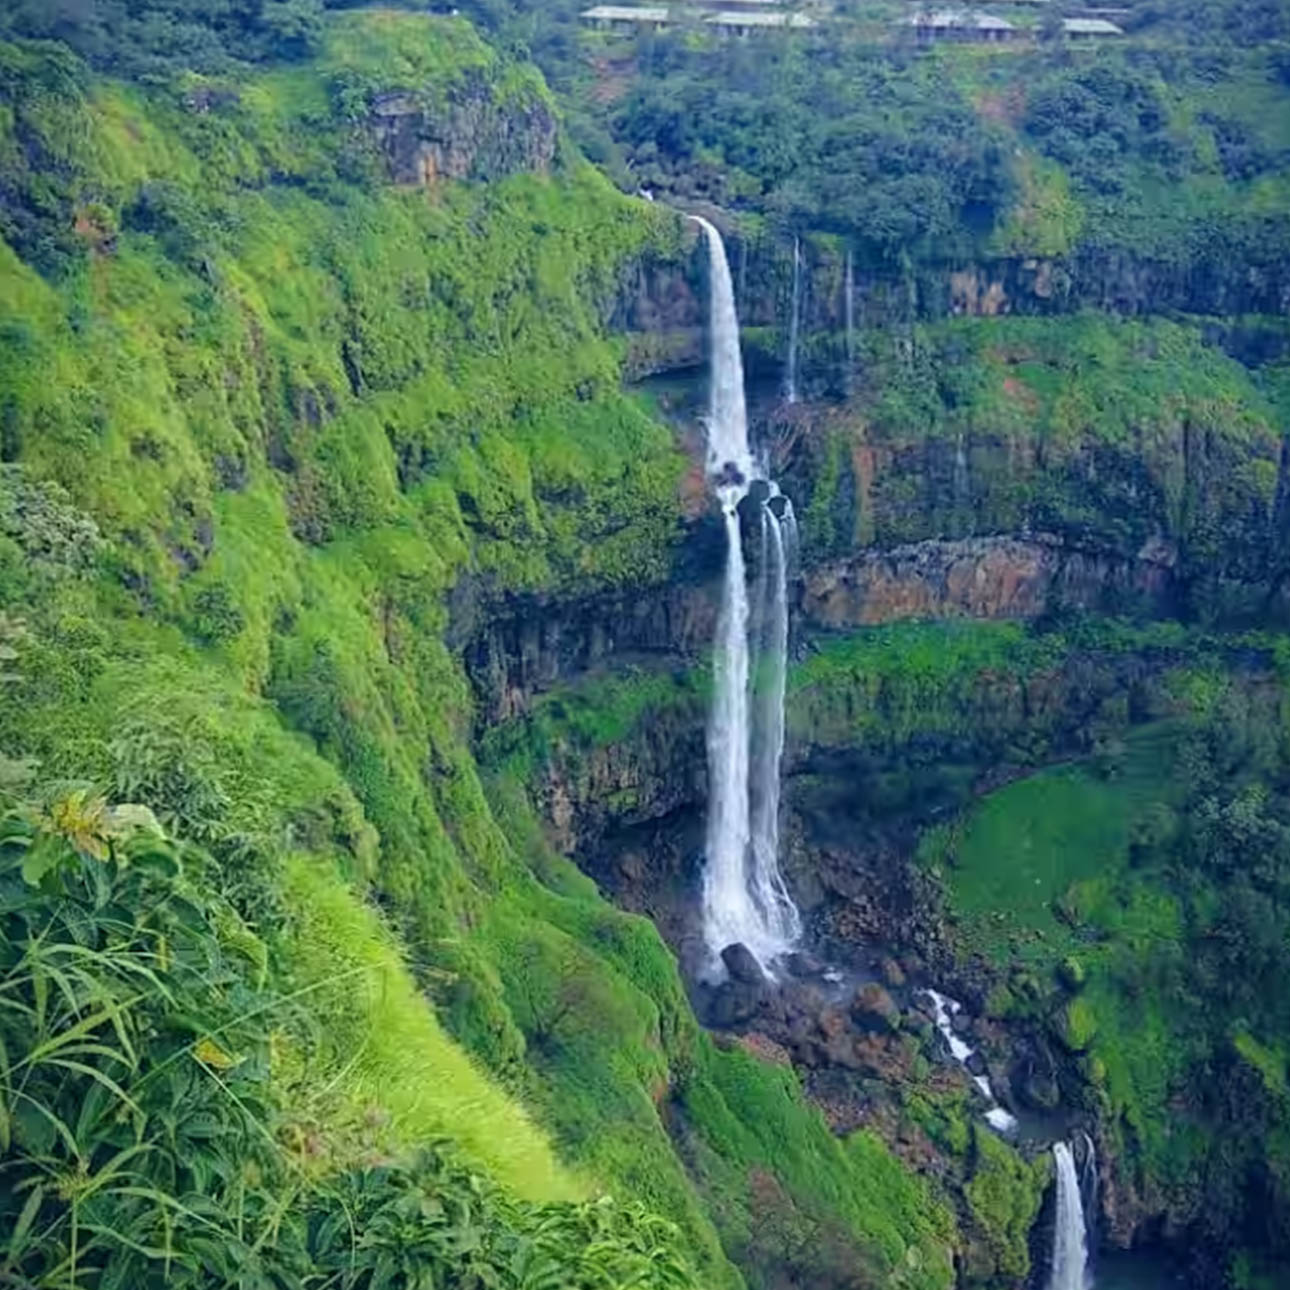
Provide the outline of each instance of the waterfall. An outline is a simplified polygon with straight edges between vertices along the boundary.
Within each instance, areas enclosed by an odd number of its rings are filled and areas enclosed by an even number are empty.
[[[785,394],[786,401],[790,404],[795,404],[798,400],[797,377],[797,366],[801,302],[801,263],[800,240],[795,236],[793,247],[793,271],[788,350],[786,367]]]
[[[844,301],[846,357],[847,365],[844,384],[846,392],[850,395],[854,390],[855,345],[854,341],[855,313],[853,251],[848,247],[845,260]]]
[[[997,1102],[988,1075],[971,1073],[969,1062],[973,1055],[973,1050],[953,1029],[953,1016],[961,1011],[962,1006],[959,1002],[929,988],[926,992],[932,1000],[936,1027],[946,1041],[952,1056],[969,1071],[974,1083],[988,1103],[985,1115],[988,1123],[997,1131],[1004,1134],[1012,1133],[1017,1127],[1017,1119]]]
[[[732,282],[723,244],[718,230],[702,217],[690,216],[703,228],[709,249],[711,274],[710,329],[711,355],[711,384],[707,425],[707,470],[725,510],[731,512],[746,493],[753,473],[752,460],[747,440],[747,425],[739,331]]]
[[[1080,1183],[1071,1146],[1066,1143],[1056,1143],[1053,1148],[1056,1170],[1056,1210],[1053,1259],[1049,1290],[1088,1290],[1091,1284],[1088,1272],[1088,1253]]]
[[[960,431],[956,436],[954,467],[954,503],[957,508],[966,508],[970,502],[970,491],[969,468],[963,433]]]
[[[1080,1175],[1080,1188],[1086,1214],[1095,1217],[1098,1211],[1098,1176],[1095,1144],[1087,1131],[1081,1130],[1081,1136],[1085,1145],[1085,1153]]]
[[[707,738],[710,790],[703,885],[703,926],[713,972],[719,972],[721,949],[741,941],[764,967],[790,947],[801,926],[778,869],[779,770],[784,738],[783,704],[787,654],[787,578],[797,530],[790,506],[772,483],[759,484],[761,550],[750,608],[738,508],[749,492],[754,470],[748,442],[738,324],[730,272],[720,234],[708,221],[692,216],[705,232],[711,267],[711,388],[707,426],[706,471],[723,510],[727,549],[714,654],[714,693]],[[757,657],[757,684],[751,686],[750,643]]]
[[[780,767],[784,743],[784,710],[788,638],[787,579],[796,539],[796,524],[790,502],[771,484],[771,497],[761,513],[762,563],[758,586],[765,599],[763,613],[754,616],[754,639],[759,660],[754,688],[755,707],[751,742],[752,760],[750,784],[751,822],[751,891],[766,928],[775,940],[787,947],[800,933],[800,917],[785,887],[778,868],[779,835]]]

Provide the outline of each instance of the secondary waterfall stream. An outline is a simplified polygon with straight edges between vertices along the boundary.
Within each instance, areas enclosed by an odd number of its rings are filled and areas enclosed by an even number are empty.
[[[797,542],[797,526],[791,503],[771,482],[768,499],[760,514],[761,554],[757,587],[758,603],[754,604],[752,643],[758,665],[752,674],[753,722],[750,734],[751,770],[749,787],[750,809],[750,882],[753,898],[775,942],[787,948],[800,935],[800,918],[778,870],[780,773],[785,731],[784,711],[787,665],[788,630],[787,579]]]
[[[793,246],[793,262],[792,293],[789,326],[789,334],[784,393],[786,402],[794,405],[798,400],[797,368],[801,306],[801,261],[800,240],[795,236]]]
[[[855,305],[853,252],[848,246],[845,262],[844,296],[845,346],[846,361],[845,390],[848,395],[854,392],[855,344]]]
[[[1011,1113],[997,1103],[989,1077],[984,1074],[973,1074],[969,1065],[974,1050],[954,1031],[953,1016],[961,1011],[962,1006],[959,1002],[929,988],[926,992],[932,1000],[936,1027],[946,1041],[952,1056],[969,1071],[974,1082],[989,1104],[985,1114],[988,1123],[997,1131],[1008,1135],[1017,1129],[1017,1120]]]
[[[756,480],[760,545],[753,601],[750,608],[741,530],[740,506],[749,496],[756,473],[749,447],[738,324],[730,271],[720,233],[697,215],[708,245],[710,265],[711,386],[707,424],[706,472],[723,510],[727,549],[714,653],[714,692],[707,737],[710,788],[703,887],[703,928],[712,971],[719,971],[721,949],[742,942],[764,968],[790,948],[800,931],[800,919],[778,869],[779,776],[784,738],[783,710],[788,640],[787,581],[796,541],[796,524],[790,504],[771,481]]]
[[[1060,1141],[1054,1145],[1053,1152],[1056,1168],[1056,1209],[1053,1258],[1049,1290],[1089,1290],[1091,1283],[1088,1273],[1088,1250],[1080,1180],[1071,1146]]]

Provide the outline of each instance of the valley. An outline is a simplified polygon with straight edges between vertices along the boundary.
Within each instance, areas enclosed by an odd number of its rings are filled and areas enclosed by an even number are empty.
[[[1290,99],[1284,6],[1133,6],[1113,47],[1039,35],[1008,48],[918,46],[889,36],[904,8],[743,37],[669,28],[631,36],[578,22],[578,7],[489,0],[448,13],[277,0],[193,9],[152,1],[53,16],[25,3],[0,16],[0,837],[0,1268],[17,1285],[1005,1290],[1272,1290],[1290,1269],[1290,1005],[1276,985],[1290,962],[1290,327]]]

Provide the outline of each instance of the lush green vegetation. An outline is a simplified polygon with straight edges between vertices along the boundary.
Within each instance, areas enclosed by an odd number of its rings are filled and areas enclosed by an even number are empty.
[[[463,20],[379,9],[325,14],[319,2],[10,4],[0,18],[0,1020],[0,1277],[53,1285],[420,1285],[944,1288],[1018,1282],[1047,1173],[976,1126],[964,1103],[914,1070],[898,1114],[954,1162],[950,1182],[916,1176],[876,1128],[835,1136],[790,1069],[715,1043],[695,1023],[673,959],[650,924],[615,911],[548,841],[527,794],[544,771],[641,735],[693,729],[707,700],[706,669],[618,671],[539,698],[522,720],[482,734],[456,649],[498,603],[658,584],[674,565],[683,459],[653,407],[621,389],[623,347],[605,334],[628,260],[677,264],[682,228],[667,210],[626,200],[569,145],[565,128],[622,182],[737,207],[755,254],[792,228],[832,261],[900,277],[902,305],[858,338],[863,390],[799,455],[806,539],[817,556],[871,542],[1038,527],[1133,554],[1150,538],[1172,543],[1196,613],[1223,617],[1227,581],[1267,591],[1277,555],[1285,364],[1252,374],[1226,353],[1283,354],[1284,331],[1264,322],[1112,321],[1099,314],[916,322],[949,306],[919,298],[935,267],[1003,256],[1061,259],[1040,309],[1148,301],[1114,292],[1124,254],[1157,266],[1187,309],[1266,309],[1286,256],[1284,51],[1230,45],[1233,9],[1136,14],[1123,50],[915,51],[860,35],[756,45],[679,34],[641,41],[628,68],[574,28],[574,4],[478,6],[499,37],[490,47]],[[1203,1233],[1241,1285],[1287,1248],[1289,1015],[1259,983],[1286,969],[1288,793],[1276,639],[1057,617],[1042,624],[904,625],[819,641],[790,678],[790,735],[847,753],[864,774],[865,810],[958,811],[982,768],[1018,774],[1072,752],[1085,759],[1017,781],[922,840],[923,871],[940,877],[964,960],[991,979],[990,1009],[1063,1052],[1067,1099],[1101,1115],[1147,1203]],[[555,73],[567,117],[522,55],[527,43]],[[1252,12],[1265,37],[1280,31],[1275,5]]]
[[[555,179],[520,173],[491,186],[399,192],[382,182],[382,159],[363,122],[377,89],[424,83],[428,106],[465,73],[485,74],[498,111],[541,102],[531,75],[502,64],[459,23],[381,13],[335,19],[318,66],[138,90],[90,78],[57,49],[10,45],[10,141],[40,139],[60,183],[10,189],[16,248],[4,248],[3,406],[8,466],[3,481],[4,604],[23,611],[20,681],[4,690],[3,740],[18,770],[32,761],[149,804],[166,825],[210,849],[232,905],[261,936],[283,930],[280,972],[320,991],[339,967],[372,986],[337,988],[314,1067],[337,1107],[359,1115],[373,1102],[408,1151],[446,1134],[518,1194],[552,1201],[570,1187],[542,1138],[440,1033],[423,993],[502,1082],[539,1103],[541,1082],[498,964],[506,947],[569,940],[543,913],[527,868],[489,813],[465,740],[472,721],[466,683],[442,642],[444,590],[467,575],[483,590],[648,578],[667,566],[678,465],[669,434],[617,392],[617,362],[598,325],[621,255],[674,234],[668,220],[630,209],[577,161]],[[687,1247],[714,1285],[738,1279],[669,1147],[666,1132],[607,1027],[594,1058],[637,1092],[637,1122],[603,1138],[558,1143],[594,1189],[623,1187],[683,1220]],[[644,1046],[658,1017],[640,989],[623,984],[630,1011],[618,1039]],[[584,887],[570,904],[600,928],[621,922]]]
[[[780,225],[844,233],[864,264],[950,262],[985,253],[1099,257],[1128,250],[1200,272],[1189,290],[1205,296],[1208,278],[1226,279],[1234,265],[1274,268],[1286,249],[1285,191],[1290,142],[1286,135],[1286,20],[1283,6],[1136,4],[1126,20],[1129,38],[1076,49],[1039,23],[1036,41],[1003,49],[946,46],[916,51],[897,7],[839,7],[817,32],[730,42],[692,25],[630,37],[579,30],[576,5],[480,0],[474,11],[506,38],[529,46],[562,91],[582,141],[621,181],[767,216]],[[1117,286],[1095,271],[1082,285],[1089,291]],[[1026,28],[1034,18],[1012,11],[1008,17]]]
[[[132,5],[121,0],[88,0],[84,3],[43,3],[39,0],[17,0],[0,15],[0,36],[61,40],[95,66],[128,76],[159,78],[179,70],[222,70],[241,60],[299,59],[314,51],[322,39],[324,0],[221,0],[195,5],[176,0],[146,0]]]
[[[0,249],[0,604],[16,678],[0,690],[5,783],[66,780],[150,809],[166,831],[201,849],[201,895],[257,953],[264,1026],[219,1046],[233,1071],[260,1079],[252,1120],[225,1106],[212,1151],[263,1143],[256,1199],[231,1240],[181,1250],[164,1225],[175,1204],[207,1206],[220,1233],[246,1187],[228,1171],[198,1185],[162,1170],[113,1222],[134,1244],[80,1261],[79,1284],[123,1284],[170,1257],[198,1284],[243,1261],[264,1284],[351,1275],[355,1284],[419,1284],[454,1253],[500,1284],[667,1283],[738,1287],[737,1254],[755,1285],[772,1285],[787,1261],[815,1285],[842,1284],[856,1266],[917,1290],[947,1285],[953,1226],[877,1140],[836,1141],[791,1074],[713,1046],[694,1022],[672,959],[650,924],[616,913],[568,862],[552,854],[511,774],[481,782],[469,743],[475,720],[468,684],[444,636],[509,593],[585,591],[661,579],[673,558],[681,461],[669,431],[619,388],[619,354],[602,330],[625,256],[674,250],[679,228],[667,213],[624,200],[561,144],[553,157],[518,147],[490,182],[393,187],[371,110],[386,89],[413,91],[415,113],[447,112],[459,91],[490,118],[542,129],[550,103],[530,70],[489,50],[459,21],[377,11],[332,16],[313,61],[256,71],[227,64],[142,86],[98,77],[57,45],[0,44],[3,245]],[[58,1266],[57,1231],[85,1249],[77,1211],[43,1190],[26,1226]],[[585,738],[611,738],[644,710],[628,685],[575,712]],[[33,1191],[5,1172],[4,1212],[21,1216]],[[216,1062],[203,1098],[241,1097]],[[112,1137],[85,1166],[93,1178],[123,1146]],[[349,1212],[372,1236],[357,1247],[335,1215]],[[265,1232],[295,1230],[269,1265]],[[207,1072],[187,1054],[174,1062],[191,1082]],[[131,1038],[140,1078],[158,1061]],[[105,1074],[137,1100],[114,1056]],[[644,1210],[583,1200],[607,1192]],[[168,1016],[165,990],[146,1006]]]
[[[1208,341],[1197,321],[1117,320],[1089,311],[1055,318],[965,318],[912,326],[907,337],[874,329],[860,340],[866,387],[850,408],[828,420],[800,452],[805,534],[813,550],[844,552],[859,542],[899,543],[923,538],[1009,532],[1028,527],[1133,557],[1151,541],[1174,550],[1192,611],[1200,617],[1262,613],[1259,591],[1243,605],[1237,581],[1263,588],[1273,567],[1266,556],[1279,522],[1276,506],[1283,421],[1275,373],[1255,373]],[[1125,594],[1125,612],[1143,603],[1139,593]]]
[[[993,964],[1003,988],[991,999],[996,1011],[1038,1019],[1083,1072],[1078,1094],[1101,1111],[1123,1164],[1160,1205],[1194,1228],[1211,1259],[1209,1276],[1221,1277],[1235,1237],[1285,1260],[1287,1234],[1279,1221],[1244,1229],[1242,1213],[1284,1214],[1290,1175],[1290,1152],[1284,1128],[1287,1014],[1285,1000],[1265,986],[1285,972],[1290,948],[1290,904],[1287,900],[1287,756],[1281,687],[1209,667],[1180,670],[1172,683],[1190,715],[1139,730],[1091,760],[1049,770],[990,794],[953,829],[929,837],[924,857],[944,881],[961,949]]]
[[[397,995],[405,971],[397,956],[361,955],[374,933],[349,919],[344,957],[330,958],[316,975],[300,976],[301,956],[280,957],[219,894],[219,868],[205,851],[170,841],[145,806],[111,806],[85,789],[63,789],[7,812],[0,823],[0,1146],[6,1160],[0,1212],[7,1233],[4,1274],[23,1283],[101,1286],[473,1286],[685,1287],[694,1284],[671,1226],[636,1208],[549,1198],[572,1187],[560,1178],[544,1142],[435,1030],[429,1013]],[[440,1132],[468,1145],[474,1168],[421,1129],[422,1149],[410,1154],[407,1119],[381,1099],[394,1045],[407,1063],[441,1048],[451,1060],[416,1071],[440,1091]],[[296,887],[294,936],[319,949],[311,920],[347,903],[345,890],[312,899]],[[392,987],[395,995],[365,1013],[366,1034],[344,1026],[345,998]],[[482,1162],[495,1177],[546,1200],[515,1200],[478,1170]],[[405,1068],[392,1089],[410,1095],[416,1085]]]

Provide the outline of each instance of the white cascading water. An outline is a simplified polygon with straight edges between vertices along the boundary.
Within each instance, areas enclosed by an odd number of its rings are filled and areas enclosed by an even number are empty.
[[[1094,1142],[1086,1131],[1081,1130],[1081,1136],[1085,1145],[1085,1153],[1080,1178],[1080,1187],[1085,1209],[1085,1225],[1087,1230],[1089,1214],[1096,1216],[1098,1209],[1098,1178],[1096,1152]]]
[[[853,393],[855,359],[854,344],[855,310],[853,252],[848,247],[845,264],[844,299],[846,358],[847,364],[845,386],[847,394]]]
[[[766,552],[758,573],[754,643],[770,642],[767,659],[769,684],[757,686],[756,792],[750,782],[750,749],[753,745],[752,696],[750,692],[749,607],[738,507],[748,493],[754,470],[748,443],[739,331],[729,266],[720,234],[708,221],[694,215],[705,234],[710,260],[711,389],[707,425],[706,472],[722,507],[726,533],[727,555],[714,653],[714,695],[707,736],[710,788],[703,893],[703,925],[712,973],[721,974],[720,950],[733,943],[743,943],[765,969],[792,946],[800,921],[777,868],[779,767],[783,743],[783,697],[787,642],[787,564],[785,532],[788,523],[766,507],[763,519]],[[783,516],[792,515],[784,498]]]
[[[787,948],[800,934],[800,916],[784,885],[778,866],[779,836],[780,769],[785,736],[784,707],[787,666],[788,628],[787,585],[789,568],[795,552],[796,523],[790,502],[771,484],[771,498],[761,513],[761,564],[757,586],[759,601],[753,615],[753,640],[759,662],[755,673],[750,786],[750,888],[771,938]]]
[[[946,1041],[954,1058],[966,1068],[974,1051],[953,1029],[953,1016],[960,1011],[962,1006],[959,1002],[929,988],[927,993],[933,1001],[935,1025]],[[1010,1134],[1017,1129],[1017,1119],[997,1102],[989,1077],[983,1075],[972,1075],[973,1081],[989,1104],[985,1114],[988,1123],[999,1133]]]
[[[1056,1170],[1056,1208],[1053,1258],[1049,1290],[1089,1290],[1091,1283],[1088,1273],[1088,1250],[1080,1182],[1070,1144],[1058,1142],[1053,1147]]]
[[[793,247],[793,271],[788,350],[784,391],[787,404],[794,404],[798,402],[797,376],[797,365],[801,304],[801,263],[800,240],[795,237]]]

